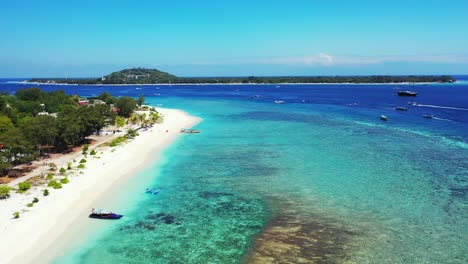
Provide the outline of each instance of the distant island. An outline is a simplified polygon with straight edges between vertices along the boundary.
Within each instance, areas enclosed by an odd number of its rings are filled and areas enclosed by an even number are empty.
[[[100,78],[51,78],[53,79],[36,78],[32,79],[28,82],[45,83],[72,84],[90,85],[95,84],[231,84],[240,83],[247,84],[251,83],[256,84],[302,83],[436,83],[451,83],[457,80],[451,76],[447,75],[436,76],[434,75],[425,75],[417,76],[413,75],[403,76],[387,76],[383,75],[365,76],[281,76],[259,77],[254,76],[244,77],[178,77],[174,75],[154,69],[136,68],[132,68],[115,72]]]

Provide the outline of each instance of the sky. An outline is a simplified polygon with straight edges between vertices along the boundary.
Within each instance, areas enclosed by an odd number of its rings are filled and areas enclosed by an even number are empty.
[[[129,67],[154,68],[180,76],[248,76],[300,75],[451,74],[468,74],[468,0],[463,0],[352,0],[290,0],[286,1],[240,0],[233,1],[207,0],[190,1],[184,0],[142,0],[138,1],[108,0],[0,0],[0,77],[96,77]]]

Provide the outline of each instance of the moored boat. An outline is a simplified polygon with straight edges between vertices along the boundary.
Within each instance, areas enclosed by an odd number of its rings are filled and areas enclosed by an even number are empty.
[[[422,115],[422,117],[429,119],[433,119],[434,118],[433,115]]]
[[[123,215],[117,214],[112,212],[93,208],[91,211],[91,213],[89,216],[90,218],[105,219],[111,219],[111,220],[115,219],[119,219],[124,216]]]
[[[285,103],[285,101],[279,100],[275,100],[274,103],[277,104],[281,104]]]
[[[398,96],[415,96],[419,93],[412,91],[399,91],[397,92]]]
[[[380,118],[382,121],[387,121],[388,119],[388,117],[384,115],[381,115]]]
[[[188,129],[181,129],[181,131],[179,132],[184,133],[198,133],[202,132],[200,130]]]
[[[404,111],[408,111],[408,108],[402,107],[396,107],[395,110]]]

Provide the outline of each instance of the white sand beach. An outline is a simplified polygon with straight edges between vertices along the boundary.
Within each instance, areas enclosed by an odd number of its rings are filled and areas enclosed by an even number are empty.
[[[25,193],[21,194],[11,191],[11,197],[5,200],[0,200],[0,263],[33,263],[36,257],[40,255],[58,239],[76,219],[88,216],[81,214],[90,210],[103,194],[120,181],[128,179],[140,171],[152,161],[180,135],[180,128],[190,128],[202,120],[189,115],[183,111],[172,109],[157,109],[164,117],[164,123],[158,124],[146,131],[139,131],[140,135],[116,147],[102,146],[96,146],[97,157],[87,156],[84,169],[76,169],[79,162],[84,156],[80,153],[72,155],[66,155],[54,160],[49,161],[57,164],[58,168],[65,167],[68,162],[72,162],[73,170],[67,171],[69,183],[63,185],[63,189],[54,189],[45,185],[33,187]],[[39,198],[39,202],[32,207],[25,206],[35,198]],[[20,218],[13,219],[13,212],[20,212]],[[51,193],[47,196],[43,196],[43,191],[46,187]],[[36,176],[38,169],[28,176]],[[56,180],[62,178],[56,176]]]

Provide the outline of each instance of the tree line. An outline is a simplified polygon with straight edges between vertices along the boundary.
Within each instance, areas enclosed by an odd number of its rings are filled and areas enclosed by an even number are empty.
[[[95,98],[107,102],[103,104],[92,104],[94,99],[90,99],[88,104],[80,106],[78,102],[81,98],[76,95],[69,96],[62,91],[45,92],[38,88],[29,88],[16,91],[16,95],[0,94],[0,171],[4,174],[14,166],[30,162],[45,152],[60,152],[74,146],[78,146],[86,142],[87,137],[98,132],[108,125],[114,125],[117,116],[129,117],[137,106],[137,102],[141,104],[144,98],[135,99],[128,97],[122,97],[116,98],[105,92]]]
[[[437,76],[433,75],[388,76],[384,75],[366,76],[282,76],[260,77],[255,76],[241,77],[178,77],[171,74],[154,69],[134,68],[126,69],[112,73],[101,78],[75,79],[32,79],[33,82],[52,83],[65,83],[86,85],[87,84],[201,84],[205,83],[212,84],[252,83],[257,84],[299,83],[386,83],[443,82],[448,83],[457,81],[452,76],[446,75]]]

